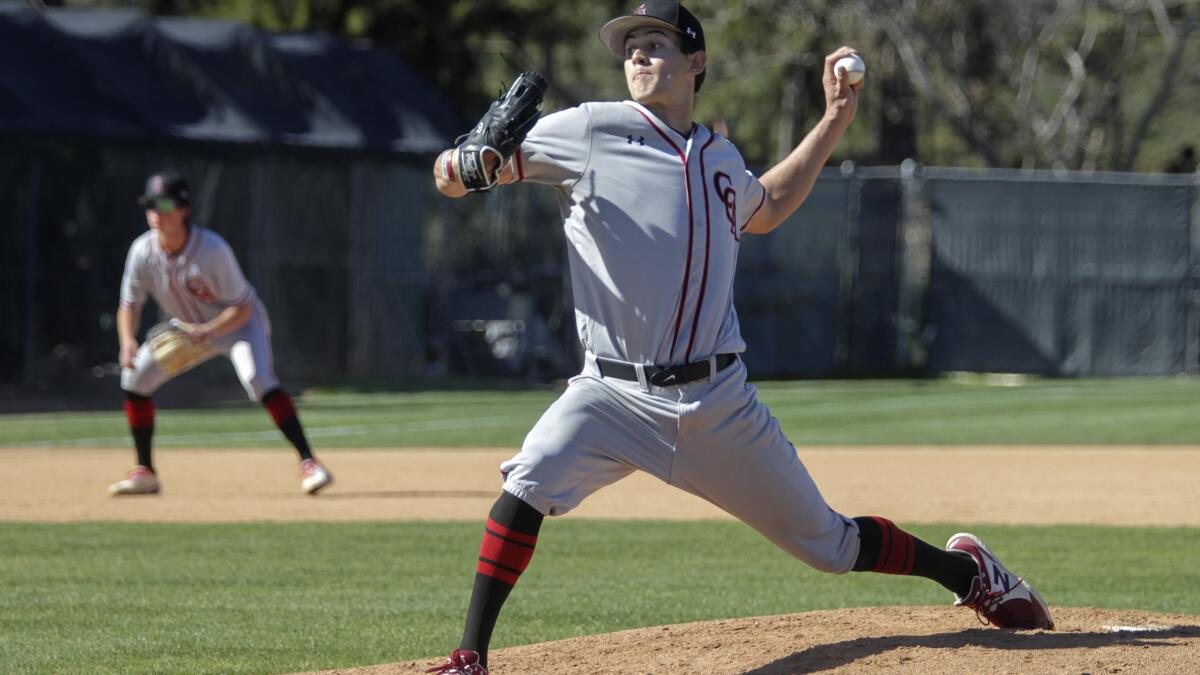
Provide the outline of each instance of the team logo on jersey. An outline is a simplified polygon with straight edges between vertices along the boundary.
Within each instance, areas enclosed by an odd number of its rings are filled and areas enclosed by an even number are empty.
[[[723,172],[716,172],[713,180],[714,188],[718,197],[724,205],[727,218],[730,224],[730,231],[733,237],[736,241],[740,241],[740,232],[737,226],[736,211],[736,191],[733,187],[731,178]]]
[[[644,146],[645,137],[640,135],[631,135],[627,135],[627,144],[636,144],[640,146]]]
[[[207,303],[214,303],[215,297],[208,285],[201,277],[195,276],[187,277],[186,284],[187,291],[201,301]]]
[[[647,10],[645,4],[641,4],[638,8],[634,10],[633,15],[646,15]]]

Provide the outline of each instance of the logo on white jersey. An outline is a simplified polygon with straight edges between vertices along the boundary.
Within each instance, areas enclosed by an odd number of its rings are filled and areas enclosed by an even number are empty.
[[[186,288],[192,295],[203,302],[210,303],[215,302],[215,296],[205,281],[200,276],[189,276],[186,281]]]
[[[631,134],[627,136],[627,144],[636,144],[640,146],[644,146],[645,137],[640,135],[635,135]]]
[[[733,187],[731,178],[723,172],[717,172],[714,176],[713,183],[717,195],[724,205],[727,218],[730,224],[730,231],[733,237],[736,241],[740,241],[740,233],[737,226],[736,215],[736,191]]]

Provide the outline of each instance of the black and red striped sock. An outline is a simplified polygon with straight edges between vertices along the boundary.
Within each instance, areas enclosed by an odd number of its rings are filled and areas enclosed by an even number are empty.
[[[296,449],[302,461],[312,458],[312,452],[304,433],[291,397],[281,389],[277,388],[264,395],[261,402],[271,416],[276,425],[287,439]]]
[[[964,597],[969,593],[972,582],[979,572],[977,564],[970,557],[936,548],[904,531],[886,518],[870,516],[853,518],[859,528],[860,550],[853,571],[869,571],[887,574],[920,576],[936,581],[959,596]]]
[[[152,398],[125,391],[124,409],[134,442],[137,456],[137,463],[153,470],[152,459],[152,439],[155,423],[155,406]]]
[[[481,664],[486,667],[488,645],[500,611],[513,587],[531,560],[543,517],[536,509],[505,491],[492,508],[481,543],[474,584],[463,637],[459,647],[480,653]]]

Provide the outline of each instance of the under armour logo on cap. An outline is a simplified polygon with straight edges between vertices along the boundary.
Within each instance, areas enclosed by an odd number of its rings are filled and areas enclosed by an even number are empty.
[[[644,0],[631,13],[616,17],[604,24],[600,30],[600,40],[612,53],[623,59],[626,59],[625,41],[632,31],[639,28],[650,27],[668,31],[675,31],[681,39],[680,49],[685,54],[706,50],[704,30],[699,20],[685,7],[676,0]],[[700,72],[695,79],[695,87],[698,89],[704,78],[705,72]]]

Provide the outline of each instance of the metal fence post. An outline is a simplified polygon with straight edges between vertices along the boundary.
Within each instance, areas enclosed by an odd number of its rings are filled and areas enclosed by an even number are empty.
[[[897,308],[896,368],[900,372],[922,371],[927,363],[928,353],[925,337],[925,299],[928,292],[932,259],[932,216],[922,166],[913,159],[905,159],[900,166],[902,202],[898,231],[898,284],[899,294]]]
[[[1193,184],[1191,190],[1191,200],[1189,231],[1191,244],[1188,271],[1188,307],[1185,341],[1185,360],[1183,372],[1192,375],[1200,373],[1200,167],[1193,174]]]
[[[840,174],[847,182],[843,219],[844,234],[840,253],[838,303],[839,325],[835,349],[835,362],[837,369],[844,372],[849,364],[850,347],[854,338],[853,333],[855,318],[856,294],[860,285],[860,224],[862,183],[854,163],[847,160],[840,165]]]
[[[250,250],[247,256],[250,278],[257,288],[260,296],[269,295],[271,285],[266,252],[272,250],[271,241],[267,228],[270,221],[270,217],[267,195],[268,189],[264,154],[253,154],[250,159],[251,202],[249,210],[252,216],[249,235]]]
[[[369,350],[376,345],[369,318],[377,307],[378,295],[365,280],[382,278],[376,264],[377,258],[373,253],[378,247],[373,246],[376,222],[366,214],[363,198],[363,184],[366,174],[361,160],[351,160],[349,168],[350,183],[348,212],[350,216],[348,242],[347,319],[345,331],[347,353],[345,359],[347,374],[353,377],[363,377],[371,374],[371,360]],[[388,363],[387,359],[380,357],[379,364]]]
[[[24,368],[23,378],[25,385],[33,384],[37,373],[35,361],[36,352],[35,341],[37,332],[35,328],[36,286],[38,251],[38,222],[40,178],[41,161],[35,149],[30,155],[26,220],[26,254],[24,295],[25,301],[24,321],[25,333],[23,342]]]

